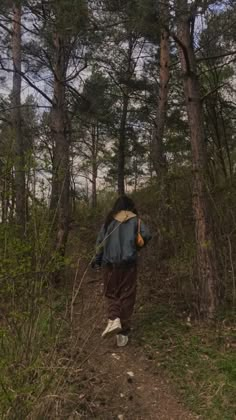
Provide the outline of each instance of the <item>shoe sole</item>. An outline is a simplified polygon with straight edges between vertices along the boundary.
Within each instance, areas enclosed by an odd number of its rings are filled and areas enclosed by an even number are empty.
[[[114,335],[116,335],[122,331],[122,328],[120,327],[118,327],[112,330],[107,332],[106,334],[102,335],[102,338],[106,338],[110,337]]]
[[[129,340],[127,336],[127,340],[126,338],[125,342],[121,343],[123,344],[118,344],[118,340],[117,343],[117,347],[120,347],[118,348],[123,347],[124,347],[128,344]]]

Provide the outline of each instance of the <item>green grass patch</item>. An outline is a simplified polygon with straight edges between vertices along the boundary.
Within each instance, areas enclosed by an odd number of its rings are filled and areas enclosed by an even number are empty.
[[[51,297],[49,292],[35,300],[34,308],[28,312],[17,311],[5,313],[4,319],[0,325],[0,419],[24,419],[34,411],[41,397],[43,397],[54,390],[57,380],[58,372],[60,373],[60,359],[59,347],[66,343],[68,334],[68,324],[64,316],[62,309],[66,306],[65,297],[54,293]]]
[[[232,326],[219,322],[213,327],[208,327],[187,323],[166,307],[158,307],[138,317],[137,324],[137,339],[144,348],[150,359],[154,360],[158,372],[161,368],[176,385],[187,406],[194,412],[200,415],[202,419],[227,420],[234,420],[236,413],[236,372],[235,335]]]

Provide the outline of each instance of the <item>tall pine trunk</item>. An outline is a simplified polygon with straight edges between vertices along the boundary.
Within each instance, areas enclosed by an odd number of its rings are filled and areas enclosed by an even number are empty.
[[[98,130],[98,126],[95,124],[93,124],[92,127],[92,207],[95,208],[97,204],[97,157],[98,141],[98,137],[99,135]]]
[[[2,174],[2,182],[1,203],[1,219],[2,223],[6,223],[8,220],[9,207],[9,203],[11,188],[11,175],[12,165],[10,164],[11,158],[8,154],[6,157],[6,164],[4,165],[0,163],[0,167]]]
[[[7,181],[7,176],[6,173],[3,179],[3,185],[2,189],[1,198],[2,216],[2,223],[6,223],[8,217],[9,199],[9,185]]]
[[[119,195],[123,195],[125,192],[125,162],[126,140],[126,127],[128,108],[129,99],[128,95],[124,89],[123,96],[122,113],[120,125],[119,139],[118,154],[118,191]]]
[[[167,163],[164,148],[164,138],[166,123],[170,74],[170,53],[169,24],[169,1],[167,0],[160,4],[161,27],[160,38],[159,61],[159,88],[157,102],[157,109],[153,135],[153,167],[157,176],[159,196],[158,215],[159,224],[158,225],[158,241],[159,257],[160,259],[164,258],[169,247],[168,237],[169,223],[169,207],[168,203],[169,199],[168,194],[167,175]]]
[[[170,73],[170,56],[169,33],[166,28],[169,22],[169,18],[168,1],[166,4],[160,5],[160,11],[163,21],[160,38],[160,77],[159,92],[157,106],[157,111],[155,124],[154,128],[153,143],[153,165],[157,176],[161,178],[163,172],[166,168],[166,162],[164,154],[163,145],[163,140],[165,128],[167,110],[168,98],[169,85]]]
[[[13,3],[13,24],[12,45],[13,67],[13,78],[12,101],[12,116],[15,145],[15,189],[16,211],[16,222],[23,234],[25,232],[26,220],[26,199],[25,176],[25,167],[24,144],[21,125],[21,14],[22,12],[20,2]]]
[[[186,103],[190,133],[192,154],[193,172],[193,208],[195,219],[195,230],[197,249],[197,256],[199,283],[199,297],[201,314],[210,319],[214,316],[218,301],[217,296],[218,277],[216,259],[211,210],[206,186],[207,164],[207,154],[204,130],[204,125],[203,112],[200,91],[200,86],[197,74],[197,68],[193,44],[191,36],[191,30],[189,18],[187,0],[177,0],[178,10],[177,9],[178,18],[177,24],[178,28],[178,41],[182,72],[183,76],[184,91]]]
[[[129,83],[131,79],[133,74],[132,57],[134,46],[134,41],[130,33],[128,43],[128,48],[127,55],[125,63],[126,69],[123,76],[124,81],[122,91],[122,110],[121,117],[119,134],[118,155],[118,191],[119,195],[123,195],[125,192],[125,166],[126,160],[127,138],[127,121],[129,102]]]
[[[69,139],[67,131],[67,126],[65,94],[65,84],[67,68],[67,62],[63,37],[62,38],[57,32],[54,36],[55,59],[54,74],[54,94],[53,105],[51,115],[51,124],[52,136],[54,141],[53,162],[52,186],[50,207],[53,221],[55,225],[54,227],[55,235],[55,249],[63,256],[65,252],[69,228],[69,143]]]

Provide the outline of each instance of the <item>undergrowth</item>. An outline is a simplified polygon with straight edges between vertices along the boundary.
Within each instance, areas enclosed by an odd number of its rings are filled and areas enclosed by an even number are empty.
[[[82,327],[78,324],[78,332],[74,333],[70,317],[73,288],[73,284],[79,283],[94,253],[94,245],[100,226],[111,206],[114,196],[104,192],[99,197],[97,210],[92,210],[84,203],[78,204],[74,216],[74,226],[69,239],[66,258],[61,259],[49,251],[51,227],[46,225],[44,215],[38,210],[29,229],[27,241],[18,239],[13,226],[0,226],[0,281],[1,285],[0,306],[1,313],[0,326],[0,418],[4,420],[31,420],[50,418],[67,418],[78,411],[86,414],[88,407],[78,404],[79,394],[83,395],[83,378],[79,369],[84,359],[83,349],[87,347]],[[188,186],[177,180],[171,180],[167,205],[163,207],[167,212],[167,222],[163,226],[159,206],[161,196],[155,184],[134,194],[142,219],[151,227],[153,239],[143,255],[143,281],[147,283],[150,299],[144,298],[143,309],[152,303],[152,311],[147,315],[141,315],[137,324],[137,339],[154,362],[157,370],[162,369],[167,372],[170,379],[178,385],[179,391],[193,411],[206,419],[233,420],[235,412],[235,342],[233,338],[232,320],[228,313],[224,321],[219,319],[215,327],[209,328],[203,325],[183,322],[169,307],[185,308],[192,316],[197,292],[195,273],[196,266],[194,232]],[[216,193],[213,198],[222,230],[218,232],[222,278],[226,292],[225,304],[232,308],[235,279],[235,263],[232,258],[235,247],[236,223],[233,216],[235,196],[229,193],[221,206]],[[53,273],[59,269],[66,273],[67,283],[59,286],[52,283]],[[160,300],[155,299],[155,292],[158,288]],[[228,246],[231,251],[231,258],[228,251]],[[171,305],[165,308],[168,301]],[[160,235],[164,241],[159,241]]]
[[[215,325],[210,327],[198,324],[192,324],[190,320],[184,321],[170,307],[162,306],[157,306],[145,314],[141,315],[137,321],[136,340],[145,350],[148,356],[153,362],[154,369],[166,373],[170,381],[176,385],[178,392],[191,410],[207,420],[235,420],[236,404],[235,400],[236,390],[236,360],[235,351],[236,343],[234,326],[236,318],[232,313],[227,315],[225,320],[219,319]]]
[[[14,225],[6,224],[0,226],[0,282],[1,286],[0,305],[1,314],[0,323],[0,419],[19,420],[29,418],[37,418],[36,413],[46,395],[52,391],[58,381],[59,357],[59,351],[61,344],[68,335],[69,328],[66,316],[68,295],[62,287],[53,285],[52,278],[53,272],[62,266],[65,271],[68,260],[49,254],[48,240],[49,234],[45,223],[40,226],[42,220],[37,218],[37,230],[29,226],[28,238],[22,238]]]

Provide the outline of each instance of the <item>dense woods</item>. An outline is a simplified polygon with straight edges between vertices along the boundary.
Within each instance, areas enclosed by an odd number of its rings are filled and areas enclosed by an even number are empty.
[[[83,226],[90,225],[93,238],[112,198],[125,193],[133,195],[153,231],[152,257],[148,260],[155,265],[155,276],[164,269],[174,274],[177,299],[198,320],[213,321],[221,311],[235,309],[236,295],[235,262],[236,240],[236,66],[236,4],[234,0],[131,0],[1,0],[0,9],[0,274],[1,288],[0,307],[3,314],[0,326],[1,337],[8,337],[4,348],[14,345],[8,329],[18,336],[19,353],[30,354],[46,299],[50,296],[52,306],[56,289],[67,287],[75,267],[70,254],[74,228],[79,227],[78,236],[83,235]],[[9,418],[17,418],[9,383],[0,381],[5,398],[0,399],[0,404],[11,407]],[[76,258],[90,259],[93,249],[82,243],[76,251]],[[25,404],[21,418],[26,418],[27,408]]]

